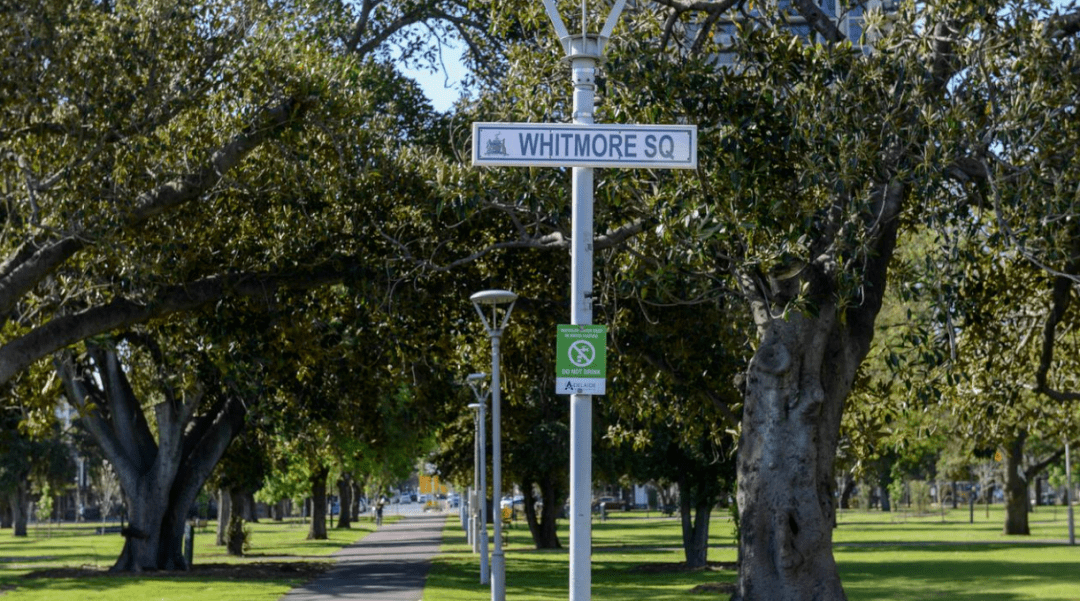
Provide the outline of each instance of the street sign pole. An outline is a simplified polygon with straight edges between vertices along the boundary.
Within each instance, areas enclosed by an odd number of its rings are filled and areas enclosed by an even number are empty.
[[[591,597],[591,519],[592,467],[591,463],[592,395],[575,393],[571,397],[571,432],[570,483],[571,491],[569,591],[569,601],[589,601]],[[593,239],[593,200],[594,172],[592,167],[573,167],[572,172],[571,308],[571,325],[592,325]],[[554,0],[544,0],[545,7],[570,62],[573,84],[573,124],[594,125],[596,71],[606,42],[626,1],[617,0],[600,35],[587,35],[586,30],[586,14],[583,2],[581,34],[571,36],[562,21]]]
[[[591,595],[591,507],[592,473],[591,464],[592,394],[573,394],[570,399],[571,411],[570,487],[571,491],[570,546],[570,600],[575,601],[588,601]],[[571,311],[571,325],[592,325],[593,237],[593,200],[594,169],[590,167],[573,167],[572,172]],[[573,123],[578,124],[592,124],[594,120],[595,73],[599,55],[599,39],[583,35],[572,38],[570,55],[574,86],[573,99]]]
[[[472,161],[475,166],[540,166],[572,168],[571,325],[590,326],[593,318],[593,197],[594,167],[680,169],[694,169],[697,165],[697,128],[692,125],[598,125],[594,123],[596,73],[602,59],[605,46],[627,1],[615,0],[599,34],[587,34],[586,1],[582,0],[581,33],[571,35],[559,15],[555,0],[542,0],[571,67],[573,85],[572,124],[523,124],[473,123]],[[576,387],[571,395],[570,520],[570,601],[590,601],[591,595],[592,395]],[[604,388],[590,388],[595,394],[604,394]],[[493,556],[493,589],[496,561]]]

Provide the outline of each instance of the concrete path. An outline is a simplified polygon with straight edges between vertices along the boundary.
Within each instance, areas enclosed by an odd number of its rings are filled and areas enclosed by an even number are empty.
[[[345,548],[334,554],[338,561],[336,567],[318,578],[287,593],[280,601],[420,601],[431,558],[437,554],[442,540],[442,532],[446,522],[446,514],[438,513],[407,516],[394,524],[385,524],[358,542]]]

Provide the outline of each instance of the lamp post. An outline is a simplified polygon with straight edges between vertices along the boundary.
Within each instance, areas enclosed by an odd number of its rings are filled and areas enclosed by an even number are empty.
[[[1073,505],[1075,500],[1073,497],[1074,492],[1073,488],[1072,471],[1072,465],[1070,451],[1070,446],[1067,441],[1065,447],[1066,469],[1066,496],[1065,498],[1067,507],[1069,544],[1075,546],[1076,542],[1074,520],[1074,512]]]
[[[478,403],[469,404],[470,408],[477,409],[477,427],[475,439],[474,466],[474,489],[475,509],[471,509],[473,538],[476,548],[481,553],[480,568],[480,584],[489,584],[488,540],[486,525],[486,414],[485,410],[488,391],[482,390],[481,385],[488,375],[484,373],[474,373],[467,376],[467,381]]]
[[[462,505],[467,509],[467,540],[474,553],[479,553],[479,541],[476,535],[477,517],[477,504],[474,498],[479,485],[480,446],[479,441],[480,432],[479,409],[482,405],[475,403],[471,403],[467,407],[477,412],[473,414],[474,436],[474,476],[472,485],[468,490],[468,494]]]
[[[486,290],[471,295],[470,299],[479,315],[492,344],[492,377],[490,387],[492,402],[492,421],[493,511],[498,511],[501,498],[501,442],[500,375],[499,352],[502,333],[507,324],[517,297],[515,293],[505,290]],[[505,558],[503,553],[501,535],[501,515],[494,515],[493,519],[494,531],[494,548],[491,559],[491,601],[505,601]],[[489,308],[491,312],[490,322],[484,308]],[[505,305],[500,320],[499,307]]]

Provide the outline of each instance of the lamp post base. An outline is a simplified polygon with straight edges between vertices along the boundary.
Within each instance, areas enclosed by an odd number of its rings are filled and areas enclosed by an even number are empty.
[[[492,554],[491,561],[491,581],[492,601],[505,601],[506,596],[505,585],[505,558],[500,550]]]

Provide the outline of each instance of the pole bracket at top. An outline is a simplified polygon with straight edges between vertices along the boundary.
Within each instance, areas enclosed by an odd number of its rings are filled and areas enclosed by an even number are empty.
[[[599,34],[587,34],[583,15],[582,34],[570,34],[558,11],[556,0],[543,0],[546,11],[560,41],[567,59],[572,59],[576,57],[601,59],[608,41],[626,4],[626,0],[616,0],[605,21],[604,25]],[[574,40],[580,40],[575,45]]]

